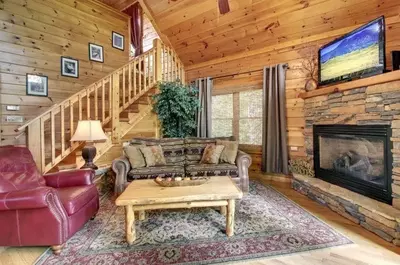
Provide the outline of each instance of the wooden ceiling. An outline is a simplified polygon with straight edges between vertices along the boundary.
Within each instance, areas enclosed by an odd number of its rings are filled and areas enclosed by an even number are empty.
[[[121,11],[125,9],[134,3],[138,1],[136,0],[99,0],[99,1],[112,7],[116,9]]]
[[[144,0],[161,32],[166,35],[184,63],[188,66],[219,58],[226,57],[284,43],[288,44],[315,35],[322,35],[326,32],[346,28],[350,30],[352,26],[359,25],[383,14],[387,16],[399,16],[400,5],[396,1],[374,0],[229,0],[231,11],[223,16],[219,14],[216,0]]]
[[[304,39],[310,40],[314,36],[318,36],[317,40],[334,36],[331,32],[337,30],[346,32],[383,14],[390,19],[399,19],[400,5],[397,1],[375,0],[229,0],[230,12],[223,15],[219,13],[217,0],[138,0],[140,4],[144,2],[155,22],[158,33],[162,36],[163,40],[172,45],[184,63],[189,69],[211,60],[232,57],[244,56],[258,50],[270,47],[273,51],[275,46],[283,44],[287,47],[300,43]],[[119,9],[123,6],[128,6],[136,0],[101,0],[104,2]]]

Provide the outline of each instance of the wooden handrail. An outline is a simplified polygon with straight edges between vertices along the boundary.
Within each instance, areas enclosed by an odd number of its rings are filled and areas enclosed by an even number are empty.
[[[135,61],[139,58],[143,57],[151,52],[154,48],[132,59],[126,64],[115,70],[98,81],[93,83],[85,88],[83,90],[79,91],[63,101],[52,106],[51,108],[44,112],[40,115],[30,120],[16,129],[16,132],[21,131],[27,127],[29,125],[38,120],[49,113],[53,110],[58,108],[62,105],[68,102],[73,98],[77,97],[78,95],[83,93],[82,91],[87,89],[92,86],[93,86],[102,81],[108,79],[114,74],[120,71],[125,67]]]
[[[79,120],[100,120],[103,126],[107,124],[111,124],[111,140],[106,143],[119,143],[121,138],[120,129],[120,113],[146,93],[160,81],[172,81],[178,79],[184,81],[185,77],[183,64],[173,50],[166,46],[156,39],[152,49],[134,58],[124,65],[115,70],[98,81],[88,86],[61,102],[53,106],[43,113],[19,127],[16,131],[22,132],[24,130],[27,137],[27,145],[31,152],[39,169],[44,173],[50,170],[78,147],[81,143],[70,143],[69,140],[73,135]]]

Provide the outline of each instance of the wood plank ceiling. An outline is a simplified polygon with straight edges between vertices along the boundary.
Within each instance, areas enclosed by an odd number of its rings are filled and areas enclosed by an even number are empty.
[[[116,9],[121,11],[125,9],[130,6],[136,2],[138,1],[136,0],[99,0],[99,1],[112,7]]]
[[[315,35],[320,35],[332,30],[347,28],[367,22],[373,17],[377,17],[383,14],[390,16],[399,16],[399,4],[395,1],[371,0],[229,0],[231,12],[224,15],[219,14],[217,0],[143,0],[151,12],[161,32],[166,35],[184,63],[188,66],[219,58],[228,57],[235,54],[244,53],[287,42],[289,48],[292,42]]]

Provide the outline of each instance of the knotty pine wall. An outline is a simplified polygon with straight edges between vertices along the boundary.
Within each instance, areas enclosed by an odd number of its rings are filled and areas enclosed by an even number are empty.
[[[286,91],[286,99],[287,121],[288,143],[289,147],[295,147],[299,149],[296,151],[289,150],[290,158],[305,157],[304,131],[305,121],[303,107],[304,101],[296,96],[303,91],[306,79],[306,75],[303,70],[302,63],[309,47],[319,47],[361,25],[356,26],[352,25],[348,25],[344,28],[332,30],[322,34],[308,35],[301,36],[298,40],[288,42],[278,41],[277,44],[257,50],[252,50],[219,59],[216,59],[186,67],[187,72],[187,80],[192,80],[196,78],[208,76],[215,77],[229,75],[233,75],[215,80],[213,94],[222,94],[253,89],[262,89],[262,67],[280,63],[288,63],[290,69],[287,70]],[[395,50],[400,50],[400,5],[398,8],[386,13],[380,13],[387,15],[386,20],[386,41],[387,65],[390,69],[391,62],[390,51]],[[247,152],[252,156],[253,160],[252,170],[260,170],[261,162],[261,146],[242,146],[242,149]],[[367,21],[376,18],[377,14],[365,14]],[[258,71],[250,74],[239,74],[249,71]]]
[[[128,16],[101,3],[91,0],[8,0],[0,2],[0,75],[1,139],[0,145],[17,144],[24,144],[26,138],[22,136],[15,140],[16,133],[13,131],[21,124],[5,122],[7,115],[23,116],[24,122],[38,115],[54,104],[63,100],[126,63],[129,58],[129,33]],[[49,97],[26,96],[26,73],[41,74],[48,76]],[[68,56],[79,60],[79,78],[62,77],[60,73],[60,64],[61,56]],[[104,63],[89,61],[88,46],[89,42],[104,46]],[[125,51],[113,49],[111,40],[113,30],[125,36]],[[20,105],[20,111],[6,111],[6,105]]]

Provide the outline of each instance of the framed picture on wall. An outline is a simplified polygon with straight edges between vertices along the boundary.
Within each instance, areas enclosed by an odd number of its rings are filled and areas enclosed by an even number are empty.
[[[26,93],[27,95],[48,97],[48,77],[46,76],[31,74],[26,74]]]
[[[89,43],[89,60],[99,62],[104,62],[104,53],[103,48],[102,46],[91,43]]]
[[[124,36],[116,32],[112,32],[112,47],[117,49],[124,50]]]
[[[79,62],[78,60],[67,57],[63,57],[62,55],[61,60],[61,75],[64,76],[78,78],[79,76]]]

